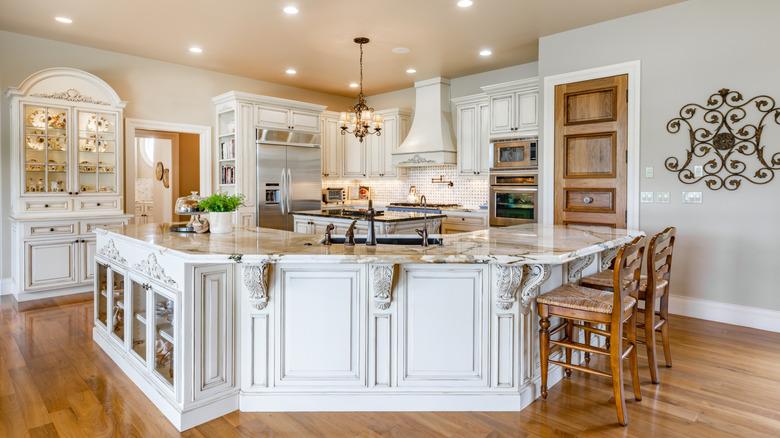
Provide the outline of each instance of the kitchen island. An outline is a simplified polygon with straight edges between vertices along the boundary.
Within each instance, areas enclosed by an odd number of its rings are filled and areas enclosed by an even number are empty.
[[[318,210],[296,211],[292,212],[294,219],[294,229],[295,233],[314,234],[324,234],[327,226],[332,223],[335,228],[333,234],[343,236],[353,221],[357,221],[355,228],[355,235],[366,235],[368,228],[368,220],[365,209],[349,208],[330,208]],[[446,214],[437,213],[433,214],[425,214],[417,212],[406,212],[384,211],[379,210],[375,218],[375,232],[379,235],[402,234],[415,234],[415,229],[421,229],[425,223],[430,233],[440,233],[441,223]]]
[[[532,304],[536,295],[608,264],[619,246],[639,233],[595,227],[525,225],[434,237],[443,243],[425,248],[418,245],[321,245],[317,236],[260,228],[240,228],[227,235],[168,233],[166,225],[129,225],[119,230],[97,230],[94,340],[180,431],[233,411],[429,411],[434,410],[519,411],[538,397],[539,375],[537,320]],[[550,386],[560,378],[559,370],[551,370]]]

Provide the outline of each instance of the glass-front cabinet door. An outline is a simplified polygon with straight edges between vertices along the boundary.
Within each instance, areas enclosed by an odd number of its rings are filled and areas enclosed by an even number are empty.
[[[24,127],[23,146],[23,182],[25,194],[34,193],[68,192],[72,190],[69,185],[69,169],[68,126],[69,110],[65,108],[28,104],[23,104],[23,123]]]
[[[130,324],[130,347],[135,356],[145,363],[147,358],[147,331],[148,327],[147,320],[147,287],[135,279],[131,277],[130,284],[130,307],[132,314]]]
[[[112,327],[112,334],[118,337],[120,341],[124,341],[125,335],[125,280],[124,275],[112,269],[111,271],[112,298],[112,317],[111,321]]]
[[[108,193],[113,194],[117,192],[117,179],[116,175],[117,167],[116,145],[117,141],[117,116],[113,113],[78,111],[78,193]]]
[[[170,385],[173,386],[174,382],[174,350],[175,346],[174,327],[175,321],[174,317],[175,303],[173,299],[166,294],[160,292],[159,290],[153,289],[153,298],[155,321],[154,338],[154,359],[153,368],[155,373]]]
[[[95,310],[96,320],[105,327],[107,326],[108,296],[108,267],[100,262],[96,262],[97,268],[95,278],[96,291],[95,298],[96,301],[95,306],[96,306]]]

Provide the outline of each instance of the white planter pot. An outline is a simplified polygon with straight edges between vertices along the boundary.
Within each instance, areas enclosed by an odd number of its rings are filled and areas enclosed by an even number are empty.
[[[214,234],[225,233],[230,233],[233,229],[233,225],[232,221],[234,212],[209,212],[209,231]]]

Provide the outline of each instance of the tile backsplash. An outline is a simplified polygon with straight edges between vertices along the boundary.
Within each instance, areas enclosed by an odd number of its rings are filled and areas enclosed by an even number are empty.
[[[425,195],[428,201],[432,203],[447,203],[460,204],[468,208],[477,208],[481,205],[486,205],[488,201],[489,181],[487,175],[473,176],[460,175],[456,166],[452,165],[438,165],[403,169],[399,169],[399,176],[395,178],[364,178],[358,179],[344,178],[340,179],[330,178],[323,180],[323,187],[342,187],[347,188],[359,185],[365,185],[371,188],[372,198],[378,203],[405,202],[410,186],[416,186],[418,194]],[[438,179],[441,175],[445,181],[453,181],[453,187],[443,184],[432,183],[432,179]]]

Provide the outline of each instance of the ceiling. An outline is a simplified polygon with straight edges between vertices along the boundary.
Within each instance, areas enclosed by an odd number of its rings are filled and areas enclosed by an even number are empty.
[[[456,77],[537,60],[537,39],[542,36],[679,2],[675,0],[474,0],[472,7],[457,8],[457,0],[311,0],[142,0],[97,2],[93,0],[73,0],[54,2],[50,0],[0,0],[0,29],[135,55],[341,95],[354,95],[357,91],[348,87],[349,82],[359,81],[358,48],[352,41],[355,36],[367,36],[372,40],[365,48],[365,94],[374,94],[411,86],[414,80],[437,76]],[[301,11],[296,15],[287,15],[281,10],[288,5],[295,5]],[[73,19],[73,24],[60,24],[53,19],[57,15]],[[411,50],[408,54],[393,54],[394,47],[405,47]],[[478,56],[482,48],[490,48],[494,54],[489,57]],[[189,53],[190,46],[202,46],[203,54]],[[295,77],[286,75],[285,70],[291,67],[297,70]],[[404,71],[413,66],[418,72],[411,76]]]

